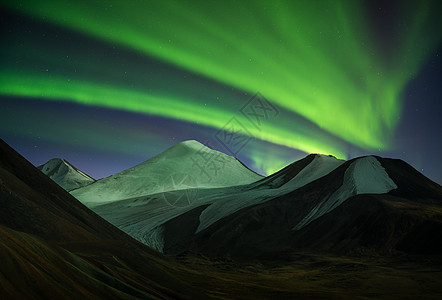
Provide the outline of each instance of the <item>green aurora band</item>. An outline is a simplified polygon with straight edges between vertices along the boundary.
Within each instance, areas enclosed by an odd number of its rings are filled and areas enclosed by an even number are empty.
[[[180,120],[189,120],[216,128],[222,128],[232,117],[232,110],[226,110],[221,106],[215,106],[201,113],[201,103],[193,99],[188,99],[151,94],[118,88],[109,85],[97,84],[75,80],[68,81],[64,78],[51,78],[17,74],[9,71],[7,76],[0,74],[0,91],[6,95],[13,95],[18,93],[22,96],[37,97],[48,100],[58,100],[68,97],[81,104],[103,106],[156,115],[169,117]],[[274,124],[270,122],[262,123],[261,129],[252,126],[246,127],[251,135],[263,140],[297,149],[302,149],[307,152],[333,153],[339,157],[345,157],[345,154],[332,144],[324,143],[324,140],[306,138],[302,135],[293,132],[286,128]],[[239,114],[234,116],[245,125],[248,119]]]
[[[350,143],[366,149],[385,149],[399,119],[401,108],[400,95],[406,84],[416,75],[426,58],[441,40],[441,31],[430,27],[439,24],[437,12],[431,9],[431,2],[425,1],[403,5],[399,14],[408,16],[408,31],[396,31],[389,56],[384,54],[382,45],[374,38],[361,1],[198,1],[192,4],[187,1],[67,1],[32,1],[6,2],[9,8],[98,38],[130,48],[251,93],[259,92],[274,103],[306,118],[323,129]],[[88,105],[98,105],[179,119],[217,128],[221,128],[232,115],[231,111],[215,104],[200,114],[201,100],[182,98],[176,95],[150,94],[145,91],[112,86],[97,82],[76,80],[66,85],[67,77],[42,77],[31,72],[23,74],[12,69],[2,69],[0,75],[0,94],[72,101]],[[267,124],[260,130],[251,128],[251,134],[263,140],[309,152],[331,153],[338,157],[346,157],[342,146],[310,135],[305,131],[276,124]]]

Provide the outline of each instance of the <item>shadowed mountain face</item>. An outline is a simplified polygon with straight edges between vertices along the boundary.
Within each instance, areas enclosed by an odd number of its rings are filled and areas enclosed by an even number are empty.
[[[0,294],[10,298],[39,298],[43,299],[86,298],[129,299],[133,297],[149,299],[153,297],[166,298],[197,298],[202,297],[188,286],[170,274],[172,266],[162,255],[134,240],[88,209],[28,162],[2,141],[0,141],[0,239],[2,246],[0,250],[1,263],[0,270]]]

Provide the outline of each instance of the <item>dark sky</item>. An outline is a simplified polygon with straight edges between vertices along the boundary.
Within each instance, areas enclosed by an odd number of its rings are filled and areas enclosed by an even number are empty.
[[[441,93],[441,9],[438,1],[397,1],[279,1],[205,1],[1,1],[0,132],[2,138],[36,166],[54,157],[62,157],[95,178],[105,177],[148,159],[180,141],[194,139],[238,158],[258,173],[269,174],[313,151],[345,158],[372,154],[403,159],[433,180],[442,184]]]

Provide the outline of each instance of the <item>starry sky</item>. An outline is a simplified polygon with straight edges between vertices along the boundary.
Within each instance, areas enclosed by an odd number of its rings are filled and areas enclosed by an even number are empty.
[[[0,64],[0,133],[2,138],[36,166],[54,157],[64,158],[94,178],[106,177],[150,158],[180,141],[194,139],[235,157],[260,174],[268,175],[309,153],[329,154],[345,159],[371,154],[403,159],[433,180],[442,184],[442,98],[441,88],[442,46],[442,6],[439,1],[198,1],[60,0],[56,1],[0,0],[1,57]]]

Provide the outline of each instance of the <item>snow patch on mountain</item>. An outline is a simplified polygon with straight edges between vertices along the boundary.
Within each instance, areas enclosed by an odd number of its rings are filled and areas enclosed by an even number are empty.
[[[50,160],[46,163],[38,167],[42,172],[63,188],[68,191],[78,188],[86,186],[93,183],[95,180],[89,176],[79,170],[65,160],[59,158],[55,158]]]
[[[389,176],[378,160],[372,156],[359,158],[350,165],[345,172],[342,186],[331,195],[330,197],[326,198],[312,209],[292,230],[299,230],[306,226],[323,215],[330,212],[339,206],[352,196],[359,194],[383,194],[397,188],[397,186]]]
[[[360,159],[355,162],[356,164],[353,174],[354,183],[357,194],[371,193],[378,194],[388,193],[390,190],[397,189],[397,185],[393,181],[377,159],[373,156],[369,156]]]
[[[89,207],[106,203],[152,194],[178,190],[233,186],[247,184],[263,178],[247,168],[235,158],[209,148],[194,140],[179,143],[153,158],[136,166],[98,181],[84,188],[74,190],[71,194]]]

